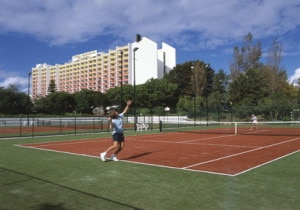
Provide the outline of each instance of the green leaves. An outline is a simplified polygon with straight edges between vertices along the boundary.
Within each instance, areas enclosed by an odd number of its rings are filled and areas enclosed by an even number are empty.
[[[1,97],[0,104],[0,113],[12,115],[23,114],[27,114],[32,104],[26,93],[20,92],[18,92],[18,90],[16,86],[11,86],[7,88],[6,89],[1,87],[0,88],[0,99]]]

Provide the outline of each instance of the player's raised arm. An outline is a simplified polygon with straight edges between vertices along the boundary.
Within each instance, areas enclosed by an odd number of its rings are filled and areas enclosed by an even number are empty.
[[[131,102],[133,101],[129,100],[127,101],[127,105],[124,109],[122,113],[123,114],[127,113],[128,110],[130,105],[133,103]]]

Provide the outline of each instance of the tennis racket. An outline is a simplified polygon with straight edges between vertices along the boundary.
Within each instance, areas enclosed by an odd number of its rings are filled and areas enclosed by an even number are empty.
[[[102,107],[97,107],[95,108],[94,108],[92,112],[93,112],[94,115],[104,116],[105,114],[104,108]]]

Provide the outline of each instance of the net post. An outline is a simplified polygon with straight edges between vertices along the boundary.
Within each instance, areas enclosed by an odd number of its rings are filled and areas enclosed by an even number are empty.
[[[237,133],[237,122],[234,122],[235,132],[236,135]]]

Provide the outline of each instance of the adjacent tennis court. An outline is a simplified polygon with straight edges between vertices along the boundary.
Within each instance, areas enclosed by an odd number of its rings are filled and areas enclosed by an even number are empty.
[[[265,127],[259,130],[251,131],[247,127],[247,134],[244,130],[243,134],[234,134],[232,128],[227,127],[225,128],[212,129],[209,131],[198,130],[179,132],[164,132],[156,134],[144,132],[144,135],[138,135],[126,136],[126,148],[117,156],[123,161],[160,167],[165,167],[177,169],[218,174],[222,175],[235,176],[256,168],[276,160],[298,152],[300,148],[300,135],[295,135],[295,131],[299,132],[298,128],[294,129],[292,128],[284,134],[274,135],[275,130],[284,130],[276,128],[272,129],[268,128],[269,135],[267,135]],[[24,144],[19,146],[58,152],[94,157],[98,158],[100,152],[104,151],[107,147],[111,145],[111,138],[100,138],[98,139],[91,139],[46,143]],[[99,164],[115,164],[109,161],[105,163],[99,159]]]

